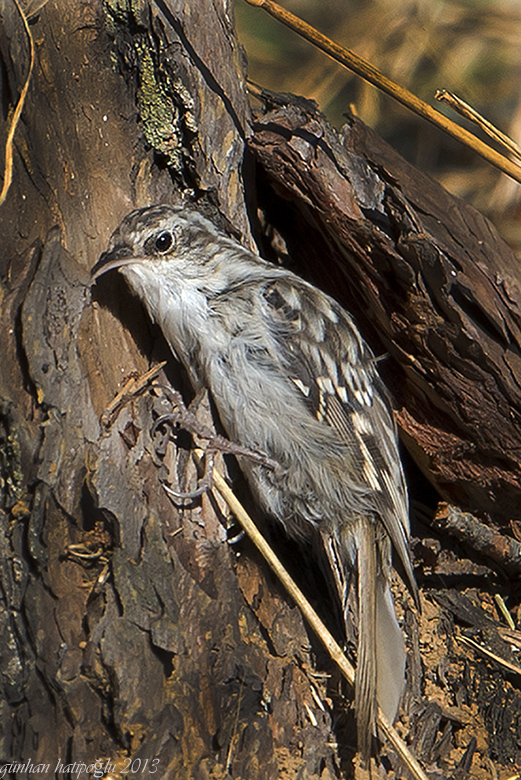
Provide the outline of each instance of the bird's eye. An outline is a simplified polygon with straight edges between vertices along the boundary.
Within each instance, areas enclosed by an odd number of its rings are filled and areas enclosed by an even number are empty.
[[[174,241],[171,231],[164,231],[159,234],[155,240],[154,244],[154,248],[160,253],[165,253],[169,251],[173,245]]]

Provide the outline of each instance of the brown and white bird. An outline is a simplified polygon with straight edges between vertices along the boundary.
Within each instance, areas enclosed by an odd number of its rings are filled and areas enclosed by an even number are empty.
[[[366,758],[370,755],[378,704],[390,722],[396,715],[405,681],[405,649],[390,590],[392,546],[399,556],[413,593],[416,589],[408,551],[408,502],[392,414],[384,388],[376,370],[376,360],[351,319],[336,301],[289,271],[261,259],[192,208],[157,205],[129,213],[112,237],[110,247],[92,269],[93,280],[112,269],[118,269],[160,328],[172,350],[186,368],[195,389],[208,388],[229,439],[281,464],[276,471],[245,457],[239,462],[262,509],[283,526],[289,538],[324,547],[344,612],[354,591],[358,606],[358,638],[355,698],[360,752]]]

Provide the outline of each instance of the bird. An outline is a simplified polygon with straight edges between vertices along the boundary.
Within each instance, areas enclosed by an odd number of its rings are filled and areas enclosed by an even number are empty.
[[[354,598],[358,637],[354,700],[359,750],[365,761],[373,754],[378,705],[390,723],[395,720],[404,688],[406,659],[404,638],[397,619],[391,590],[392,550],[398,556],[410,590],[417,599],[417,589],[409,553],[409,518],[407,490],[399,451],[396,427],[387,391],[377,371],[377,360],[350,316],[337,301],[291,271],[256,254],[192,204],[158,204],[135,210],[124,218],[91,272],[93,283],[110,270],[117,269],[162,332],[175,357],[183,364],[195,392],[207,388],[228,439],[278,464],[274,470],[259,459],[237,458],[261,511],[284,528],[286,536],[298,546],[307,545],[324,553],[343,613],[346,617]]]

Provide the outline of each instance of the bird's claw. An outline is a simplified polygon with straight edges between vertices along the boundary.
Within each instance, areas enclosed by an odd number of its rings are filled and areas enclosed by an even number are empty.
[[[188,492],[179,492],[164,484],[163,486],[167,494],[177,502],[181,502],[192,501],[201,496],[212,486],[205,485],[207,486],[198,485],[200,486],[196,489]]]
[[[192,491],[184,492],[176,491],[171,487],[164,485],[165,490],[169,496],[179,502],[193,501],[203,495],[213,487],[213,470],[215,458],[215,452],[208,447],[204,454],[204,460],[205,466],[203,476],[199,482],[197,488]]]
[[[166,424],[173,427],[177,426],[200,438],[205,439],[209,442],[205,452],[205,467],[204,474],[197,488],[192,491],[186,492],[177,491],[172,488],[165,486],[165,490],[172,499],[179,502],[192,501],[200,497],[212,487],[212,476],[215,454],[218,451],[244,457],[271,470],[277,477],[280,473],[282,468],[278,462],[261,453],[233,442],[201,423],[192,410],[186,407],[180,394],[176,391],[170,391],[170,399],[175,411],[163,414],[156,419],[151,429],[151,436],[154,437],[160,427]]]

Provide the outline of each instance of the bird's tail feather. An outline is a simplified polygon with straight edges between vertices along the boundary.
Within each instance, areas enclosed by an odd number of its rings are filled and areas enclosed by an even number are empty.
[[[373,734],[376,730],[376,704],[380,707],[387,719],[392,723],[395,719],[403,691],[405,678],[405,653],[403,636],[396,617],[392,595],[384,573],[379,568],[377,543],[374,524],[369,518],[360,520],[358,534],[358,607],[359,613],[358,636],[358,658],[355,685],[355,708],[357,716],[358,744],[362,758],[366,760],[370,757]]]
[[[405,653],[403,637],[395,614],[394,605],[386,574],[382,569],[381,551],[373,518],[362,517],[349,530],[349,542],[332,534],[322,538],[330,569],[333,573],[344,614],[347,637],[352,636],[352,620],[357,614],[358,654],[355,682],[355,707],[357,719],[358,747],[364,762],[370,758],[373,736],[376,732],[376,711],[378,705],[391,724],[396,716],[405,683]],[[355,555],[357,572],[357,593],[351,593],[352,573]]]
[[[406,656],[403,635],[397,620],[392,595],[388,584],[382,578],[378,578],[376,585],[376,620],[377,700],[379,705],[387,719],[393,724],[396,716],[405,685],[405,670]]]
[[[376,635],[377,605],[375,588],[377,563],[374,531],[371,522],[365,518],[360,521],[357,535],[358,547],[357,553],[358,563],[358,610],[359,614],[358,633],[358,653],[355,683],[355,709],[357,717],[358,745],[362,757],[365,761],[370,757],[372,740],[375,727],[377,678]]]

